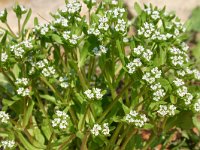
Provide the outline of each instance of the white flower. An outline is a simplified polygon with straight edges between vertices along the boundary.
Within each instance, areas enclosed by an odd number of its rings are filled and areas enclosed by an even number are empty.
[[[151,15],[152,19],[156,20],[160,18],[159,13],[158,11],[153,11]]]
[[[151,85],[150,88],[155,91],[156,90],[161,88],[161,84],[159,83],[158,83]]]
[[[166,116],[168,113],[168,109],[166,105],[160,105],[159,108],[160,109],[156,112],[158,113],[162,116]]]
[[[153,100],[158,101],[165,96],[166,93],[165,93],[164,89],[160,89],[156,90],[153,94],[154,98],[153,96]]]
[[[2,52],[4,53],[1,53],[1,62],[6,62],[6,61],[8,58],[8,56],[6,52]]]
[[[171,116],[175,115],[175,112],[176,108],[173,104],[169,106],[168,110],[169,112],[167,113]]]
[[[155,77],[156,78],[160,78],[162,72],[160,72],[162,71],[157,69],[159,68],[156,67],[152,69],[151,72]]]
[[[93,99],[94,97],[94,93],[91,92],[93,91],[89,89],[84,92],[84,94],[88,97],[86,98]]]
[[[185,105],[187,105],[191,104],[191,102],[193,99],[193,95],[190,93],[186,93],[185,97],[184,98]]]
[[[196,103],[194,105],[194,109],[197,113],[198,112],[200,111],[200,99],[198,99]]]
[[[50,66],[51,67],[44,68],[42,69],[42,73],[45,77],[49,77],[50,76],[55,75],[55,71],[54,67]]]
[[[24,86],[28,85],[29,80],[27,79],[29,78],[17,78],[15,84],[20,85],[24,85]]]
[[[133,51],[135,54],[139,55],[144,51],[144,47],[140,45],[139,46],[133,49]]]
[[[3,111],[0,111],[0,122],[4,123],[8,123],[9,117],[9,115]]]
[[[194,71],[193,69],[194,75],[194,77],[198,80],[200,80],[200,71],[199,71],[195,69]]]
[[[126,28],[126,24],[125,20],[121,19],[118,19],[117,23],[115,27],[115,30],[118,31],[125,32]]]
[[[183,80],[178,78],[176,78],[173,82],[177,88],[178,87],[179,87],[185,84]]]
[[[184,97],[187,93],[188,91],[186,86],[184,86],[180,87],[177,91],[177,93],[180,97]]]
[[[58,128],[63,129],[67,128],[68,124],[67,120],[69,117],[66,113],[66,112],[58,110],[57,110],[55,115],[57,116],[51,121],[52,125],[52,127],[60,127]]]
[[[2,145],[4,149],[11,148],[13,148],[15,144],[15,141],[13,140],[3,140],[2,142],[1,140],[1,145]]]
[[[143,52],[142,56],[144,56],[142,57],[148,61],[150,61],[153,54],[154,53],[150,50],[148,48],[145,52]]]
[[[142,67],[142,63],[140,59],[138,58],[136,58],[131,62],[126,65],[127,69],[128,67],[128,71],[131,75],[134,71],[135,73],[136,68],[140,67],[141,65]]]
[[[108,126],[108,123],[104,123],[103,126],[102,133],[107,136],[108,135],[109,135],[110,130]]]
[[[91,133],[96,136],[98,136],[99,135],[101,130],[102,130],[101,126],[99,124],[95,124],[91,130]]]
[[[101,56],[102,54],[106,54],[108,50],[108,48],[104,47],[106,46],[100,45],[99,48],[97,47],[94,48],[93,51],[96,56]]]
[[[132,123],[137,127],[141,127],[145,125],[145,124],[148,120],[145,114],[140,114],[134,110],[133,110],[128,114],[126,114],[125,119],[128,123]]]
[[[101,89],[97,88],[93,88],[93,91],[95,95],[96,99],[101,99],[103,96],[102,92],[101,94]]]
[[[67,80],[66,76],[65,78],[61,77],[59,78],[60,86],[63,88],[67,88],[69,85],[67,81]]]
[[[142,78],[142,79],[151,84],[154,82],[155,82],[155,77],[152,77],[150,73],[148,72],[144,74]]]

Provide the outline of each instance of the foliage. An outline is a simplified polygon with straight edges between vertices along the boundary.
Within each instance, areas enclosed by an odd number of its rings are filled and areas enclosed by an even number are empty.
[[[88,18],[80,15],[81,5],[78,1],[67,2],[65,9],[59,9],[56,13],[52,14],[53,20],[46,24],[40,25],[36,17],[34,21],[35,26],[32,30],[25,27],[31,15],[31,9],[27,9],[17,4],[13,9],[18,20],[18,34],[14,33],[7,22],[7,12],[5,8],[0,14],[0,19],[7,28],[1,28],[0,59],[0,95],[1,99],[0,126],[1,145],[6,149],[34,150],[55,149],[63,150],[68,149],[147,149],[162,143],[163,149],[172,147],[177,148],[185,146],[185,140],[189,138],[193,123],[199,128],[195,114],[200,111],[200,102],[199,87],[192,83],[200,79],[200,72],[194,66],[188,55],[189,48],[185,42],[186,38],[185,28],[174,14],[168,13],[164,9],[159,9],[150,5],[141,9],[139,5],[134,5],[139,16],[132,21],[127,21],[127,12],[122,1],[108,0],[98,3],[94,0],[85,0],[89,14]],[[179,131],[186,134],[183,140],[173,144],[172,136]],[[142,135],[147,130],[150,134],[150,138],[145,139]],[[129,31],[134,27],[136,32],[131,35]],[[198,141],[198,136],[194,136],[194,141]],[[23,21],[22,15],[26,15]]]

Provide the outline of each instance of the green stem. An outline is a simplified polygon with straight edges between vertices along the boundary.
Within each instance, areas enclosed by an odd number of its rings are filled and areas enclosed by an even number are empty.
[[[82,140],[82,142],[80,150],[87,150],[87,142],[90,135],[90,131],[87,131],[87,132]]]
[[[144,147],[143,150],[147,150],[154,141],[156,138],[155,134],[154,133],[152,134],[150,139]]]
[[[114,143],[115,145],[116,140],[119,136],[119,133],[123,125],[121,122],[120,125],[119,123],[113,135],[112,136],[110,141],[107,147],[106,146],[106,150],[108,150],[113,149]]]
[[[6,26],[14,37],[17,38],[17,37],[7,22],[5,22],[5,24]]]
[[[18,20],[18,33],[20,37],[21,28],[21,25],[19,17]]]
[[[58,149],[59,150],[63,150],[63,147],[66,145],[76,137],[75,133],[74,135],[73,133],[63,144],[62,143]]]
[[[81,131],[82,131],[85,123],[86,116],[88,113],[90,106],[90,104],[87,104],[86,111],[84,114],[81,125],[80,130]]]
[[[124,93],[126,90],[127,89],[132,85],[133,81],[130,81],[122,90],[117,96],[110,104],[106,109],[101,116],[97,121],[97,123],[99,123],[103,120],[104,120],[105,117],[113,107],[116,103],[121,97]]]
[[[121,146],[120,150],[124,150],[126,147],[126,146],[132,137],[137,131],[137,129],[133,129],[133,131],[128,133],[128,134],[125,140],[124,141],[123,145]]]

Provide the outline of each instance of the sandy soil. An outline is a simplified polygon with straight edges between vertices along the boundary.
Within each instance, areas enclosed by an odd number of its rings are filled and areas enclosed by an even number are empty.
[[[0,0],[0,10],[7,8],[9,13],[9,20],[8,18],[11,27],[16,31],[17,29],[17,22],[15,16],[15,15],[11,10],[13,5],[17,2],[29,8],[32,8],[33,13],[32,14],[31,20],[27,26],[32,27],[34,17],[38,17],[41,23],[44,23],[51,19],[51,17],[48,12],[53,12],[59,8],[63,7],[64,5],[64,0]],[[184,2],[184,0],[151,0],[151,3],[159,7],[162,7],[166,5],[167,10],[171,11],[175,11],[177,15],[181,18],[183,22],[186,21],[189,16],[190,16],[191,12],[195,7],[200,6],[200,0],[188,0]],[[150,2],[150,0],[124,0],[126,4],[127,4],[130,11],[134,14],[134,8],[133,10],[134,2],[138,1],[137,2],[142,5],[144,3],[146,4]],[[82,14],[86,12],[84,8]]]

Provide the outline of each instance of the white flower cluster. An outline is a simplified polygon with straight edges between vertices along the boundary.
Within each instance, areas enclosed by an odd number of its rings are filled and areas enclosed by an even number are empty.
[[[195,104],[194,102],[194,109],[196,112],[200,112],[200,100],[199,98]]]
[[[178,96],[184,100],[186,106],[187,105],[191,104],[191,102],[193,99],[193,95],[192,94],[188,92],[188,90],[186,86],[184,86],[185,84],[183,80],[178,78],[176,78],[173,82],[176,88],[177,88],[177,92]]]
[[[102,45],[99,45],[99,47],[95,47],[93,50],[93,53],[97,56],[101,56],[102,54],[106,54],[108,50],[109,49]]]
[[[95,99],[99,100],[102,99],[103,95],[101,89],[97,88],[93,88],[92,90],[89,89],[84,92],[84,93],[88,99]]]
[[[104,16],[100,18],[99,21],[98,29],[101,30],[107,31],[109,27],[108,20],[109,19],[105,16]]]
[[[96,36],[100,35],[101,32],[100,31],[97,27],[96,29],[96,25],[97,24],[93,23],[90,28],[89,28],[87,32],[89,35],[94,34]]]
[[[10,47],[10,51],[13,52],[16,57],[18,57],[22,58],[24,54],[26,49],[28,50],[33,48],[33,46],[31,42],[31,40],[26,40],[18,44],[14,45]]]
[[[17,94],[24,97],[25,96],[26,96],[30,95],[30,91],[28,87],[29,80],[26,78],[18,78],[18,80],[17,78],[15,83],[18,87],[17,92]]]
[[[6,113],[4,112],[6,111],[0,111],[0,122],[5,123],[7,123],[9,119],[9,115]]]
[[[170,54],[171,54],[170,58],[172,65],[177,66],[181,66],[186,62],[188,62],[188,58],[189,60],[187,53],[185,51],[178,49],[180,48],[173,47],[169,49]]]
[[[114,18],[119,18],[123,17],[124,13],[126,12],[124,8],[115,8],[112,10],[107,10],[109,11],[105,12]]]
[[[11,148],[13,148],[15,145],[15,141],[13,140],[3,140],[2,142],[1,140],[1,145],[2,145],[4,149]]]
[[[55,75],[56,71],[54,67],[53,66],[49,66],[49,63],[47,59],[43,59],[45,60],[38,61],[36,64],[36,66],[40,69],[42,69],[41,73],[46,77],[50,77],[54,75]]]
[[[109,123],[104,123],[102,126],[98,124],[94,124],[93,128],[90,130],[93,135],[96,136],[97,136],[101,133],[106,136],[108,136],[110,131],[108,124]]]
[[[63,33],[63,38],[69,42],[71,44],[76,45],[78,42],[79,37],[75,34],[72,34],[71,31],[66,31],[64,32]]]
[[[67,78],[65,77],[61,77],[59,78],[60,86],[63,88],[67,88],[69,85],[67,81]]]
[[[136,69],[142,66],[142,62],[141,62],[140,58],[136,58],[131,62],[126,65],[126,66],[128,69],[128,73],[130,74],[134,73]]]
[[[59,18],[56,18],[53,22],[53,24],[58,25],[60,25],[64,27],[68,27],[68,21],[69,23],[68,19],[65,18],[59,15]]]
[[[37,32],[41,34],[41,35],[45,35],[49,32],[49,28],[48,24],[44,24],[42,25],[38,25],[34,27],[33,32]]]
[[[159,71],[157,67],[156,67],[154,68],[149,72],[145,73],[142,78],[144,80],[150,84],[154,83],[156,80],[157,79],[161,77],[161,73],[162,73],[160,69]]]
[[[126,24],[127,24],[125,20],[123,19],[119,19],[118,18],[117,23],[115,26],[115,30],[119,32],[123,32],[121,33],[126,32]]]
[[[173,35],[169,33],[163,34],[160,32],[158,27],[155,27],[154,24],[146,22],[145,22],[142,27],[138,30],[138,35],[141,35],[145,37],[145,38],[149,38],[153,40],[161,40],[165,41],[173,37]],[[157,28],[157,30],[155,29]]]
[[[150,15],[153,20],[156,20],[160,18],[160,12],[158,10],[154,10],[150,8],[152,7],[148,7],[144,9],[145,12],[149,15]]]
[[[55,115],[57,116],[52,120],[51,124],[52,122],[52,127],[57,127],[61,129],[66,129],[66,128],[68,125],[67,119],[70,117],[63,111],[61,111],[57,110]]]
[[[70,14],[79,13],[80,9],[81,11],[81,6],[80,2],[76,1],[78,0],[73,0],[73,1],[67,4],[64,9],[61,10],[62,13],[69,13]]]
[[[194,78],[198,80],[200,80],[200,71],[196,69],[193,69],[193,70],[187,67],[186,68],[181,70],[177,70],[177,75],[181,77],[190,76],[190,75],[194,75]]]
[[[160,83],[155,83],[157,84],[153,84],[149,87],[153,90],[153,100],[158,101],[162,99],[166,94],[164,89],[162,89],[162,87]]]
[[[1,62],[6,62],[8,58],[8,56],[6,52],[2,52],[1,55]]]
[[[166,105],[161,105],[159,106],[159,110],[156,112],[163,117],[167,115],[171,116],[175,115],[175,113],[176,107],[172,104],[168,106]]]
[[[146,49],[142,46],[140,45],[138,46],[133,49],[133,53],[137,56],[139,56],[143,58],[147,61],[150,61],[152,57],[153,53],[150,49]]]
[[[148,120],[148,119],[145,114],[140,114],[134,110],[131,110],[130,113],[125,116],[125,120],[129,123],[133,123],[136,127],[143,127]]]

